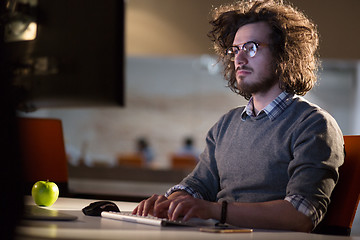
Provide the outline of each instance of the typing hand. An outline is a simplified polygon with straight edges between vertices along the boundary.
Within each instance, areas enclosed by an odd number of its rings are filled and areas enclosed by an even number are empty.
[[[167,206],[168,210],[168,215],[167,217],[171,220],[177,220],[178,218],[183,216],[183,221],[187,221],[191,218],[195,217],[205,219],[213,218],[215,219],[220,217],[220,208],[221,208],[220,204],[199,199],[193,197],[189,195],[182,195],[170,200],[169,199],[170,203],[159,203],[158,207],[161,208]]]
[[[166,218],[168,215],[168,209],[170,202],[164,195],[160,195],[154,194],[149,198],[140,202],[138,206],[133,210],[132,214],[134,214],[142,216],[146,216],[149,214],[158,217],[162,218]],[[162,203],[161,207],[157,206],[161,203]]]

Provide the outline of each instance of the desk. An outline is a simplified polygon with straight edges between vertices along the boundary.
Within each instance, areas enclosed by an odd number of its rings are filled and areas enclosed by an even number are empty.
[[[191,240],[202,239],[210,240],[227,239],[240,239],[264,240],[268,239],[285,240],[291,239],[292,240],[306,239],[319,240],[342,240],[347,239],[360,240],[360,237],[343,237],[303,233],[293,232],[276,231],[256,230],[252,233],[210,233],[200,232],[193,228],[179,227],[158,227],[119,221],[98,217],[84,216],[80,209],[96,200],[68,198],[59,198],[55,204],[49,208],[60,210],[78,216],[76,221],[63,222],[57,221],[25,221],[20,224],[17,229],[17,240],[54,239],[85,239],[89,240],[96,239],[147,239],[187,239]],[[122,211],[131,211],[138,203],[114,201]],[[26,204],[34,204],[30,196],[26,196],[25,201]]]

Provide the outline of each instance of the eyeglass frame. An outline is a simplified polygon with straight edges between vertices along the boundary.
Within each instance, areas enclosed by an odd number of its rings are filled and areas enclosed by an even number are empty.
[[[225,50],[225,53],[228,57],[229,55],[229,50],[232,48],[237,48],[240,53],[240,50],[244,51],[246,54],[248,56],[252,58],[255,57],[256,54],[258,50],[259,46],[269,46],[269,44],[264,43],[260,43],[253,41],[249,41],[242,44],[242,43],[237,45],[233,45],[229,47]],[[248,44],[251,43],[255,44],[256,48],[255,52],[253,56],[250,56],[248,51],[244,48],[246,44]],[[233,61],[235,60],[235,56],[239,53],[235,54],[234,52],[234,56],[232,56],[230,60]]]

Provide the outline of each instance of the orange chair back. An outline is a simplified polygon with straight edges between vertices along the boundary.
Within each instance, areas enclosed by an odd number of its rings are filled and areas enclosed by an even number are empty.
[[[341,235],[350,235],[352,225],[356,212],[360,197],[360,136],[344,136],[345,148],[345,160],[343,165],[339,169],[340,178],[331,196],[331,202],[328,208],[328,210],[323,220],[319,225],[317,232],[322,233]]]
[[[194,156],[190,155],[173,154],[171,157],[171,160],[172,168],[177,169],[192,169],[196,166],[197,162],[197,160]]]
[[[68,180],[68,171],[64,140],[61,120],[55,119],[31,118],[18,118],[19,140],[22,158],[24,173],[24,178],[27,183],[33,183],[40,180],[49,180],[61,185],[67,184]]]
[[[117,156],[118,165],[121,166],[134,167],[139,168],[144,166],[144,161],[145,161],[142,155],[140,154],[135,153],[131,154],[121,154]]]

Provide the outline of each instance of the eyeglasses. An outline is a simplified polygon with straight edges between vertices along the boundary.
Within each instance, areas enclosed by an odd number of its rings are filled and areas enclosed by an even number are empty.
[[[237,54],[239,54],[240,50],[244,51],[245,52],[247,56],[251,57],[251,58],[255,56],[260,45],[261,46],[266,46],[269,44],[261,43],[257,43],[253,41],[249,41],[241,45],[241,44],[233,46],[230,46],[230,47],[226,49],[226,55],[229,56],[231,61],[234,61]]]

